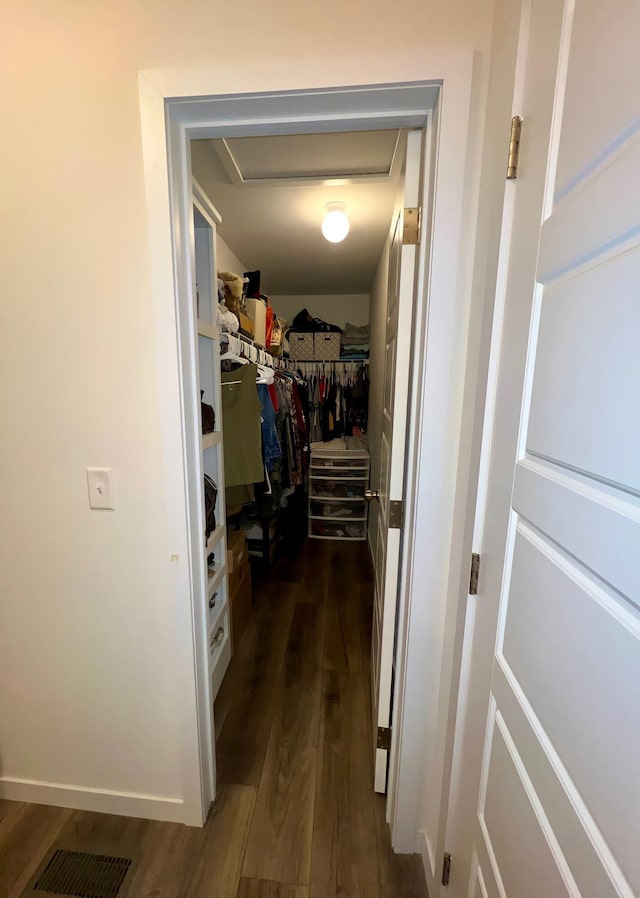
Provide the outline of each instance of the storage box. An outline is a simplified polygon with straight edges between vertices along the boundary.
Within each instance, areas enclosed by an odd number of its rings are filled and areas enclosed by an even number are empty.
[[[247,573],[250,578],[250,566],[248,550],[244,531],[229,531],[227,541],[227,556],[228,582],[229,594],[232,595],[237,589],[241,581]]]
[[[242,578],[235,591],[230,596],[231,640],[232,651],[235,653],[252,615],[252,589],[251,574],[248,569]]]
[[[307,332],[296,332],[290,331],[288,336],[290,356],[291,360],[310,360],[314,359],[314,334]]]
[[[312,358],[316,360],[340,360],[341,337],[341,333],[330,333],[322,332],[313,334],[314,340],[314,349]]]
[[[240,332],[252,339],[254,338],[254,324],[252,319],[247,315],[241,312],[240,311],[238,315],[240,326]]]
[[[246,298],[246,304],[247,316],[252,320],[254,333],[253,339],[259,346],[264,347],[266,338],[266,305],[261,299]]]

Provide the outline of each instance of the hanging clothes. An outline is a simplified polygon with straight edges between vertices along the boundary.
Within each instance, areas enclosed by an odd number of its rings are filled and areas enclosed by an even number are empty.
[[[221,373],[224,438],[225,484],[229,487],[263,482],[264,474],[261,447],[261,404],[256,387],[257,365],[243,365],[232,371]]]
[[[262,447],[265,465],[268,473],[272,472],[275,462],[281,458],[282,454],[281,447],[276,428],[276,417],[274,405],[271,398],[269,388],[266,384],[258,384],[257,389],[261,407],[261,419]]]

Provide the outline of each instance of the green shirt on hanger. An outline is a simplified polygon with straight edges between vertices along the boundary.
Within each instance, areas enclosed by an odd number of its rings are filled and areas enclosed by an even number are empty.
[[[256,381],[258,370],[254,364],[242,365],[232,372],[222,372],[221,377],[225,479],[225,486],[235,486],[262,482],[264,478],[264,469],[261,450],[261,406],[256,386]]]

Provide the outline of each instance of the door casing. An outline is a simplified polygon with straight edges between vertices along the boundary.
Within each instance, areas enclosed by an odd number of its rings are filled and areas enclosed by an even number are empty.
[[[189,302],[190,162],[188,148],[190,139],[233,134],[253,135],[313,131],[425,126],[429,109],[424,105],[429,89],[438,91],[438,151],[433,183],[433,227],[420,246],[421,267],[414,338],[414,386],[411,397],[405,522],[396,665],[396,702],[391,754],[393,774],[386,810],[396,851],[422,853],[426,867],[434,864],[420,836],[417,795],[423,778],[424,716],[420,705],[427,679],[423,647],[429,595],[447,629],[440,684],[448,709],[447,732],[455,710],[462,635],[467,559],[471,544],[479,441],[472,436],[472,422],[480,399],[464,387],[478,379],[478,352],[469,329],[474,238],[467,211],[476,207],[480,170],[470,154],[479,141],[471,128],[474,54],[465,49],[388,59],[362,57],[333,60],[329,72],[322,57],[307,59],[304,74],[267,57],[258,71],[223,68],[149,70],[138,75],[146,193],[158,389],[162,400],[162,444],[168,525],[166,550],[167,572],[174,603],[176,687],[181,711],[183,801],[177,819],[191,825],[202,825],[212,796],[205,794],[205,734],[199,726],[198,691],[202,670],[194,637],[194,615],[205,596],[198,595],[190,561],[195,496],[190,460],[200,447],[192,445],[184,415],[196,366],[187,310]],[[420,464],[423,458],[437,459],[434,465]]]

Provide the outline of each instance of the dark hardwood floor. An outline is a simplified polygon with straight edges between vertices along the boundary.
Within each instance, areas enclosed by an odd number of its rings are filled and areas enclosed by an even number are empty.
[[[370,641],[373,588],[365,543],[307,540],[300,549],[279,560],[269,577],[258,578],[254,588],[254,616],[233,659],[216,702],[218,798],[204,829],[9,802],[0,801],[0,898],[18,898],[47,850],[60,837],[108,840],[115,852],[133,850],[139,858],[126,898],[427,898],[419,857],[394,855],[384,817],[384,799],[373,792],[370,692]]]

